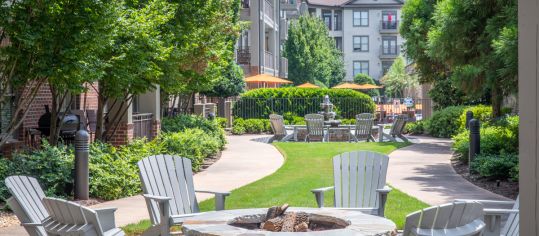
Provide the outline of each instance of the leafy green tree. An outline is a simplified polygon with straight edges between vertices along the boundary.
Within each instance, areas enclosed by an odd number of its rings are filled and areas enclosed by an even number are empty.
[[[48,85],[53,96],[51,120],[56,120],[69,106],[71,94],[80,94],[84,89],[83,84],[97,80],[102,74],[104,64],[97,55],[104,51],[109,42],[114,24],[118,17],[116,13],[117,5],[116,1],[80,0],[66,1],[56,0],[46,1],[19,0],[15,1],[3,1],[0,5],[0,26],[2,30],[0,38],[8,38],[10,42],[7,46],[0,48],[0,73],[3,77],[2,81],[9,81],[15,91],[24,91],[23,96],[19,96],[8,134],[20,125],[37,93],[40,87]],[[50,140],[52,144],[56,143],[60,128],[56,122],[51,122],[51,135]],[[4,135],[0,140],[0,145],[6,140]]]
[[[369,84],[376,85],[376,83],[374,79],[370,76],[366,74],[360,73],[354,77],[354,83],[359,84]],[[364,91],[364,92],[372,97],[381,95],[380,94],[378,89],[371,89],[369,90]]]
[[[381,82],[385,85],[385,92],[388,96],[397,98],[405,96],[405,90],[413,88],[418,86],[419,84],[417,76],[412,76],[407,73],[405,67],[406,67],[404,58],[400,56],[397,57],[392,65],[384,77],[383,77]]]
[[[427,51],[429,56],[437,62],[445,63],[450,67],[452,81],[461,88],[469,96],[473,98],[480,98],[486,93],[490,93],[494,116],[500,116],[503,97],[516,92],[517,72],[517,5],[516,0],[487,1],[463,0],[441,0],[436,6],[432,19],[434,21],[428,33],[428,42]]]
[[[306,14],[301,16],[298,20],[292,22],[289,28],[288,39],[285,44],[285,55],[288,60],[289,70],[289,79],[297,85],[307,82],[314,83],[318,80],[327,86],[332,86],[337,84],[344,79],[344,64],[341,52],[337,49],[334,41],[329,35],[328,29],[323,22],[317,17]]]
[[[211,91],[204,92],[205,95],[224,98],[228,97],[237,96],[245,90],[245,82],[243,78],[243,71],[241,67],[234,62],[231,62],[224,70],[222,73],[222,77],[215,83]]]

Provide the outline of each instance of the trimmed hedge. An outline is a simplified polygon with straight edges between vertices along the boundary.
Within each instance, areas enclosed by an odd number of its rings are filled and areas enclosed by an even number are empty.
[[[247,119],[238,118],[234,119],[233,124],[232,133],[236,135],[246,134],[253,134],[268,133],[272,131],[269,119]]]
[[[425,125],[425,129],[427,133],[435,137],[445,138],[449,138],[456,134],[459,130],[460,124],[460,117],[466,107],[460,106],[451,106],[453,107],[448,107],[438,111],[435,111],[432,116],[429,120]]]
[[[329,95],[332,102],[335,106],[334,110],[337,112],[338,118],[354,118],[356,114],[365,113],[373,113],[375,109],[375,104],[369,96],[363,93],[347,89],[334,89],[320,88],[316,89],[310,88],[268,88],[264,89],[259,89],[251,90],[243,94],[234,106],[233,115],[238,118],[257,118],[266,119],[271,113],[281,114],[290,113],[296,116],[303,116],[306,114],[316,112],[320,110],[320,105],[325,95]]]

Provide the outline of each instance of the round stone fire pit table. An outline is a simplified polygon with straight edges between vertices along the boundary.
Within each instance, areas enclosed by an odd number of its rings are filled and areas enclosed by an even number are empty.
[[[334,229],[321,231],[299,232],[275,232],[265,231],[257,229],[251,230],[241,227],[230,225],[229,224],[234,218],[245,216],[260,216],[265,215],[268,209],[246,209],[230,210],[209,212],[185,219],[182,229],[184,235],[193,236],[227,236],[231,235],[248,236],[284,235],[313,236],[321,235],[336,236],[392,236],[397,235],[395,223],[385,218],[361,213],[361,212],[348,209],[322,208],[294,208],[290,207],[286,212],[303,212],[323,216],[332,217],[351,222],[350,225],[342,229]]]

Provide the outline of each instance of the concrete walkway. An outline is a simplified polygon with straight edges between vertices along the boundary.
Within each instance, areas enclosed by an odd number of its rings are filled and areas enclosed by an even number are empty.
[[[455,199],[474,199],[497,200],[509,200],[509,199],[478,187],[469,182],[454,171],[450,161],[452,156],[451,145],[451,140],[447,139],[440,139],[429,137],[413,137],[414,144],[404,148],[396,150],[390,154],[390,159],[387,180],[390,185],[430,205],[437,205],[453,201]]]
[[[284,163],[284,159],[279,151],[271,145],[262,142],[271,136],[263,135],[244,135],[240,136],[227,136],[228,143],[219,160],[203,172],[194,175],[194,179],[195,189],[201,190],[230,191],[253,182],[273,173]],[[116,225],[123,226],[132,223],[136,223],[144,219],[149,219],[147,208],[142,196],[133,196],[92,206],[92,208],[96,208],[117,207],[116,215]],[[28,235],[24,229],[20,226],[11,226],[4,228],[0,228],[0,236],[15,235]],[[197,199],[199,202],[210,198],[214,195],[202,194],[197,194]]]

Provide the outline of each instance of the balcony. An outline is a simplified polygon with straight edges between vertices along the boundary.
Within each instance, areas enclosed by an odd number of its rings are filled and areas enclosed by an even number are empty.
[[[272,21],[274,20],[274,16],[275,14],[273,5],[267,0],[265,0],[264,3],[264,11],[265,15],[271,19]]]
[[[401,46],[399,44],[398,46],[386,47],[380,47],[380,51],[379,55],[380,59],[393,59],[399,56],[401,50]]]
[[[241,4],[242,8],[250,8],[250,0],[241,0]]]
[[[280,31],[279,29],[280,39],[282,40],[286,40],[288,37],[288,24],[286,19],[282,19],[281,17],[280,22]]]
[[[394,21],[380,21],[379,28],[380,33],[398,33],[398,26],[399,22],[396,20],[392,20]]]
[[[288,76],[288,62],[287,58],[281,57],[280,60],[279,76],[283,78],[287,78]]]
[[[297,3],[297,0],[280,0],[281,2],[281,10],[288,11],[299,11]]]
[[[242,8],[240,12],[240,19],[243,21],[249,21],[251,20],[250,13],[250,0],[242,0],[241,3]]]
[[[134,131],[133,136],[136,138],[146,138],[150,140],[153,138],[152,130],[153,122],[153,114],[151,113],[140,113],[138,114],[133,114],[133,123]]]
[[[243,48],[237,49],[237,56],[236,60],[239,65],[249,65],[251,57],[250,50],[247,46],[246,48]]]
[[[268,68],[275,69],[274,57],[272,53],[267,51],[265,51],[264,56],[264,67]]]

